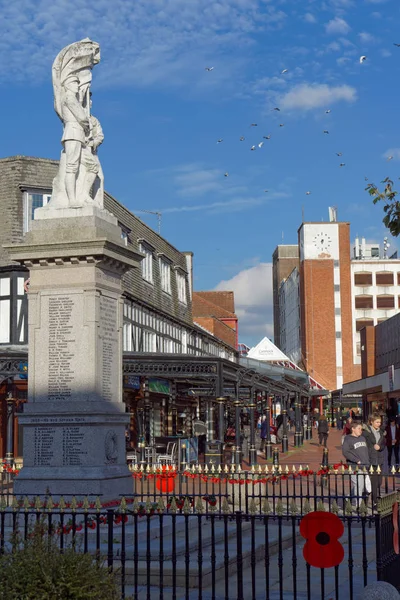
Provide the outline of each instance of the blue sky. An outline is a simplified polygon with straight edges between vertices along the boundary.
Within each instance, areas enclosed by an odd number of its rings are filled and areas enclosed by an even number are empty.
[[[61,125],[52,108],[51,64],[61,47],[88,36],[101,44],[102,60],[93,72],[93,112],[101,122],[106,136],[100,154],[108,190],[133,211],[141,209],[162,211],[162,235],[181,250],[193,250],[195,257],[194,289],[235,289],[241,341],[251,345],[272,332],[271,255],[277,243],[295,243],[303,207],[305,220],[327,220],[329,205],[337,206],[339,219],[352,222],[352,233],[380,242],[385,234],[380,207],[373,207],[364,189],[368,179],[377,183],[388,174],[397,180],[400,160],[399,102],[400,82],[400,31],[400,5],[398,0],[134,0],[98,0],[92,3],[81,0],[0,0],[1,157],[17,154],[59,158]],[[156,216],[141,214],[141,218],[156,229]],[[358,60],[362,54],[368,57],[362,65]]]

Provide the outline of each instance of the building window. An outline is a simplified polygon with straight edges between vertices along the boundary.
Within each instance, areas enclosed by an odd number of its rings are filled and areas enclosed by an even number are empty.
[[[376,285],[386,286],[390,286],[394,284],[394,274],[391,272],[379,272],[381,273],[376,273]]]
[[[371,247],[371,258],[379,258],[380,256],[379,247]]]
[[[24,192],[24,225],[23,229],[26,234],[31,228],[31,223],[34,219],[34,213],[36,208],[40,208],[44,206],[49,202],[51,198],[51,193]]]
[[[124,225],[122,223],[118,222],[118,226],[120,227],[121,231],[121,238],[123,242],[124,245],[127,246],[129,241],[129,235],[131,232],[131,230]]]
[[[336,332],[336,337],[337,339],[341,339],[342,335],[341,332]]]
[[[27,297],[24,287],[25,276],[21,273],[16,273],[0,277],[0,344],[27,344]]]
[[[395,300],[394,296],[388,295],[380,295],[382,296],[377,296],[377,308],[380,309],[391,309],[395,307]]]
[[[340,286],[339,284],[335,284],[334,287],[334,291],[336,292],[340,292]]]
[[[178,299],[181,302],[185,304],[187,303],[186,290],[186,277],[181,273],[177,272],[176,275],[177,279]]]
[[[145,245],[141,243],[139,247],[141,253],[145,255],[141,263],[142,275],[143,279],[149,283],[153,283],[153,253],[151,249]]]
[[[369,326],[373,326],[374,324],[374,323],[373,319],[359,319],[357,320],[356,321],[356,330],[357,332],[361,330],[363,328]]]
[[[161,283],[162,290],[171,295],[171,267],[169,262],[163,258],[159,258],[159,264]]]
[[[355,308],[358,309],[373,309],[373,296],[367,295],[359,295],[355,297]]]
[[[372,273],[368,272],[359,272],[354,274],[354,284],[358,286],[371,286],[372,284]]]

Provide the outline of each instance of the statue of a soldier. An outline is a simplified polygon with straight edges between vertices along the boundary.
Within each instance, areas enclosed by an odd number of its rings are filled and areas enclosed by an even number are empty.
[[[99,123],[90,113],[90,88],[92,77],[92,67],[100,61],[100,49],[98,44],[87,38],[79,42],[69,45],[60,52],[53,63],[52,73],[55,111],[63,123],[64,127],[62,139],[63,149],[61,154],[59,170],[53,182],[53,192],[49,206],[63,208],[75,208],[94,203],[101,208],[103,207],[103,179],[101,167],[97,155],[97,148],[102,142],[104,137]],[[95,199],[92,195],[96,177],[100,180]]]

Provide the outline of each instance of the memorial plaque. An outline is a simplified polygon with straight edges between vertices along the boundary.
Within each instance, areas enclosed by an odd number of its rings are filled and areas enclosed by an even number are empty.
[[[104,400],[112,400],[115,387],[115,377],[118,376],[118,353],[119,349],[118,310],[118,303],[117,299],[107,296],[102,295],[100,298],[100,330],[102,357],[102,396]]]
[[[56,446],[55,442],[56,428],[52,427],[48,427],[35,427],[34,432],[34,455],[33,464],[36,466],[54,466],[54,454]]]
[[[48,400],[55,400],[59,401],[67,400],[71,397],[72,391],[72,387],[75,381],[76,373],[74,368],[75,348],[77,341],[77,330],[78,323],[75,318],[76,307],[76,299],[72,296],[65,295],[61,296],[49,296],[48,301],[48,394]]]

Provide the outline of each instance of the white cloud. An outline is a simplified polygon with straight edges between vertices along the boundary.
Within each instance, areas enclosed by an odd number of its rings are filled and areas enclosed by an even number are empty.
[[[393,160],[400,161],[400,148],[389,148],[382,156],[382,157],[387,159],[388,157],[392,156],[393,158]]]
[[[375,42],[375,37],[371,34],[367,32],[362,32],[358,34],[361,43],[367,44]]]
[[[280,100],[280,107],[284,109],[294,109],[309,110],[329,105],[339,101],[354,102],[357,97],[356,89],[348,85],[330,86],[327,84],[310,84],[304,83],[296,86],[284,95]]]
[[[387,58],[391,56],[392,56],[392,54],[389,50],[385,49],[381,49],[380,53],[383,58]]]
[[[267,198],[247,197],[242,198],[236,198],[226,201],[220,201],[195,205],[186,205],[174,207],[160,209],[164,213],[191,212],[203,211],[204,213],[213,214],[225,212],[239,212],[263,204]]]
[[[329,21],[325,26],[326,32],[329,34],[338,34],[345,35],[350,32],[351,28],[345,20],[339,17],[335,17],[335,18]]]
[[[306,13],[303,18],[305,22],[314,24],[315,22],[316,24],[317,20],[315,16],[311,13]]]
[[[19,0],[15,2],[3,2],[0,17],[0,81],[50,81],[52,60],[65,45],[88,36],[99,42],[102,50],[102,64],[97,70],[95,81],[97,86],[129,85],[148,86],[161,81],[168,85],[187,84],[188,79],[201,80],[207,85],[218,80],[224,82],[229,80],[240,62],[247,59],[247,48],[255,35],[281,26],[287,16],[280,9],[261,0],[227,0],[220,2],[213,0],[123,0],[97,0],[91,3],[75,0]],[[211,62],[216,67],[212,74],[204,73],[204,67]]]
[[[239,318],[239,337],[241,341],[249,345],[253,345],[266,335],[271,337],[273,333],[273,323],[272,310],[273,306],[272,285],[272,263],[261,263],[253,267],[241,271],[230,279],[221,281],[215,288],[217,290],[230,290],[234,291],[235,297],[235,306],[236,312]]]
[[[389,0],[365,0],[367,3],[372,4],[382,4],[387,2]]]

